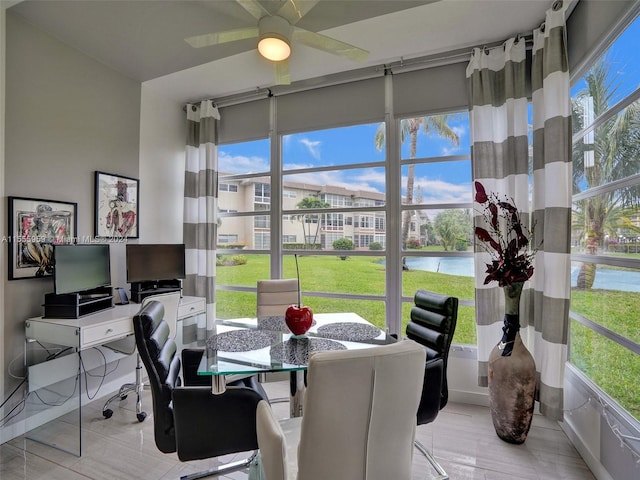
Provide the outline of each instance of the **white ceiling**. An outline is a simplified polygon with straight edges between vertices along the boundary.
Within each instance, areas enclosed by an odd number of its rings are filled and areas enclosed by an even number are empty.
[[[274,82],[272,65],[260,57],[255,48],[256,40],[252,39],[197,49],[190,47],[183,39],[190,36],[255,25],[256,20],[233,0],[192,1],[188,0],[51,0],[47,1],[25,0],[13,5],[8,10],[74,48],[180,102],[220,97],[272,86]],[[368,50],[370,54],[366,62],[358,63],[302,45],[294,44],[290,64],[291,82],[313,79],[345,71],[365,68],[378,69],[383,65],[500,41],[516,34],[529,32],[543,21],[545,12],[552,4],[551,0],[322,0],[297,23],[299,27],[324,34]],[[259,0],[270,12],[276,11],[284,0]]]

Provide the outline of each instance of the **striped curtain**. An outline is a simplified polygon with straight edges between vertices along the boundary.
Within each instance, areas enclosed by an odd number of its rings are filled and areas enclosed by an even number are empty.
[[[535,259],[535,272],[532,278],[534,288],[533,303],[535,333],[533,353],[539,374],[538,397],[541,413],[555,419],[562,419],[564,365],[567,357],[568,317],[570,302],[570,242],[572,179],[570,84],[568,65],[565,26],[565,9],[560,2],[556,2],[553,9],[548,11],[543,26],[534,31],[532,68],[533,138],[533,218],[535,222],[534,241],[542,246]]]
[[[528,154],[528,135],[526,81],[526,44],[524,39],[509,39],[501,47],[490,49],[474,49],[467,71],[468,86],[470,98],[470,124],[472,143],[471,148],[474,180],[480,181],[488,192],[497,192],[511,197],[522,214],[521,218],[525,225],[529,218]],[[501,287],[495,282],[484,285],[486,264],[491,263],[490,254],[477,244],[474,256],[476,312],[479,363],[478,380],[480,386],[488,386],[488,360],[490,352],[501,338],[504,314],[504,295]],[[474,224],[484,227],[481,206],[475,204]],[[529,319],[521,314],[520,320],[521,328],[520,332],[525,342]],[[522,295],[521,306],[527,303],[529,297],[526,284]]]
[[[544,32],[536,31],[532,70],[534,125],[534,151],[533,202],[530,203],[527,96],[527,60],[525,40],[520,38],[509,39],[499,48],[474,50],[467,70],[472,148],[473,178],[484,185],[486,191],[511,197],[522,214],[523,223],[535,224],[533,246],[544,242],[535,259],[535,271],[531,280],[524,285],[520,306],[520,332],[523,341],[534,357],[539,378],[538,393],[542,412],[553,418],[562,419],[562,384],[567,342],[570,266],[569,260],[571,168],[569,110],[569,81],[564,40],[564,9],[561,2],[557,2],[547,13]],[[504,312],[503,292],[496,282],[484,285],[486,264],[491,262],[489,254],[477,242],[474,257],[475,272],[476,316],[478,340],[478,384],[487,387],[488,359],[491,351],[501,338]],[[475,226],[483,226],[482,207],[476,203],[474,220]],[[549,40],[553,38],[559,40],[557,44]]]
[[[187,105],[187,130],[184,199],[184,214],[183,237],[186,253],[186,276],[183,286],[184,294],[206,298],[207,313],[196,320],[197,324],[186,319],[183,325],[183,345],[195,342],[201,347],[212,332],[216,314],[215,295],[217,219],[217,196],[218,164],[216,140],[216,122],[220,117],[217,109],[212,102],[207,100],[198,105]]]

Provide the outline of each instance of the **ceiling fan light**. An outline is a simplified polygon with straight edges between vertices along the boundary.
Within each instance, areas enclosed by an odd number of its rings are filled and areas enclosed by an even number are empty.
[[[286,59],[290,56],[291,48],[289,44],[284,40],[280,38],[266,36],[261,38],[258,44],[258,50],[263,57],[272,61],[281,61]]]
[[[259,20],[259,35],[258,50],[263,57],[272,61],[281,61],[286,59],[290,56],[291,52],[290,40],[292,32],[292,28],[289,22],[284,18],[277,16],[265,16]]]

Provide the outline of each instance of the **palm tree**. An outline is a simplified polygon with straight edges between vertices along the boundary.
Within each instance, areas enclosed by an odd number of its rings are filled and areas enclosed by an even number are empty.
[[[576,193],[606,184],[636,174],[640,169],[640,102],[636,101],[622,110],[618,115],[610,118],[599,125],[592,134],[587,134],[575,144],[573,151],[573,192]],[[617,238],[617,231],[631,224],[629,219],[634,213],[640,198],[640,187],[632,186],[590,197],[579,202],[574,210],[574,229],[579,231],[584,242],[586,254],[596,254],[603,245],[606,233]],[[572,117],[574,134],[585,127],[584,118],[594,119],[610,109],[617,87],[611,80],[609,63],[603,58],[591,68],[585,76],[586,87],[572,100]],[[584,289],[592,288],[596,272],[596,263],[584,262],[581,266],[576,287]]]
[[[307,245],[307,238],[311,238],[311,225],[315,223],[316,226],[314,235],[311,244],[316,244],[320,226],[320,215],[316,213],[302,213],[300,214],[292,215],[290,220],[297,220],[301,222],[303,230],[303,243]],[[330,208],[330,204],[321,200],[316,197],[309,196],[304,198],[296,205],[298,209],[309,209]],[[308,232],[305,228],[305,224],[308,228]]]
[[[409,159],[416,158],[418,134],[421,128],[425,134],[429,136],[437,136],[445,138],[451,141],[455,146],[459,146],[459,138],[456,132],[448,125],[448,121],[452,118],[452,115],[446,114],[402,119],[400,123],[401,129],[401,143],[404,143],[405,139],[409,137],[410,143]],[[405,203],[412,204],[414,191],[415,164],[411,163],[408,168]],[[403,214],[402,237],[402,248],[406,249],[411,218],[411,210],[405,210]],[[381,123],[378,128],[375,135],[375,145],[379,152],[383,148],[385,141],[385,124]]]

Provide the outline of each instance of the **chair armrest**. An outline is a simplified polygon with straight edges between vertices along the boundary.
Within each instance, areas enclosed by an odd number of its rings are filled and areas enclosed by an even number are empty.
[[[272,480],[287,480],[287,448],[284,433],[279,423],[274,416],[271,406],[266,401],[260,401],[257,407],[256,418],[257,437],[260,450],[260,456],[263,470],[267,479]]]
[[[444,371],[444,362],[442,358],[435,358],[437,359],[426,360],[424,378],[421,400],[418,408],[417,417],[417,424],[420,425],[433,422],[439,413],[441,403],[443,375]]]
[[[256,408],[262,398],[254,389],[242,387],[228,387],[223,394],[213,395],[210,388],[196,387],[181,387],[173,389],[172,402],[175,428],[176,450],[180,461],[187,461],[258,449],[256,431]]]
[[[209,376],[197,375],[197,370],[205,350],[202,349],[182,349],[181,354],[184,386],[211,386],[211,379]]]

